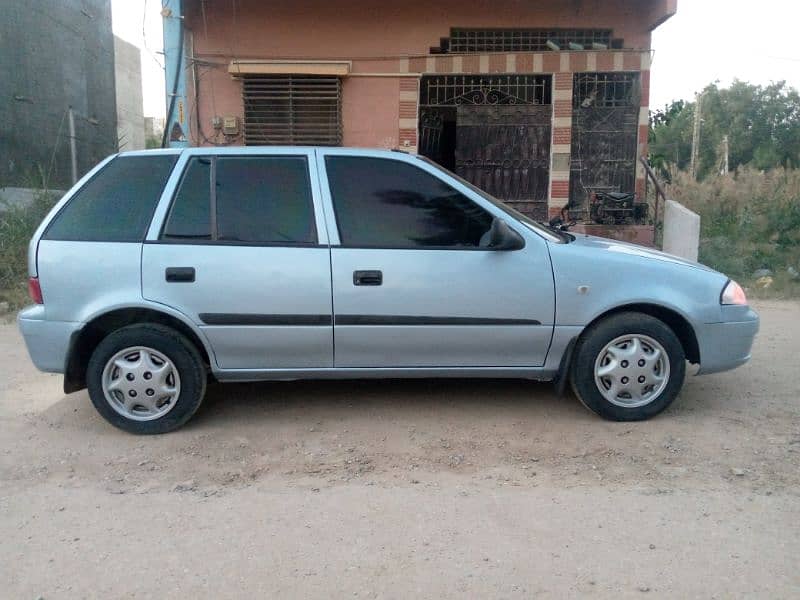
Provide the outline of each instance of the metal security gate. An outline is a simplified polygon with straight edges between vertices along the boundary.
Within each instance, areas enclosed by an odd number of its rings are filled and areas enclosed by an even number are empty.
[[[548,195],[552,112],[552,77],[547,75],[472,75],[423,76],[420,83],[419,153],[454,171],[472,183],[504,201],[516,204],[516,208],[536,218],[545,218]]]
[[[457,109],[456,173],[492,195],[537,218],[545,218],[549,179],[551,122],[552,112],[550,106],[519,105],[491,106],[462,106]]]
[[[572,137],[570,187],[570,204],[574,212],[588,211],[588,204],[591,194],[596,191],[615,192],[635,192],[635,187],[640,97],[639,75],[635,73],[581,73],[574,76]]]
[[[322,145],[331,146],[340,145],[342,136],[341,119],[341,81],[339,77],[331,76],[272,75],[268,76],[248,76],[243,78],[244,122],[245,145]]]

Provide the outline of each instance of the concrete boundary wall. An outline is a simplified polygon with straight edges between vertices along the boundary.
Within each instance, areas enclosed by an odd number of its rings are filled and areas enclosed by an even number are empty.
[[[663,251],[696,262],[698,257],[700,230],[700,216],[676,201],[667,200],[665,205],[663,239]]]
[[[43,190],[30,188],[10,187],[0,188],[0,211],[2,211],[7,207],[12,207],[17,206],[24,207],[30,205],[33,201],[37,194],[43,193]],[[47,192],[55,201],[66,193],[62,190],[48,190]]]

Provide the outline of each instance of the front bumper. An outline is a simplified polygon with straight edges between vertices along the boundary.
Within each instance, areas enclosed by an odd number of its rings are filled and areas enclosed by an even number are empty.
[[[81,324],[76,322],[50,321],[46,320],[44,314],[44,307],[40,305],[34,305],[26,308],[19,313],[18,320],[18,325],[25,341],[29,354],[35,366],[43,372],[63,373],[72,335],[80,328]]]
[[[715,373],[730,370],[738,367],[749,361],[754,339],[759,329],[759,315],[749,307],[731,307],[727,315],[731,320],[714,323],[704,324],[696,328],[696,332],[700,353],[700,368],[697,375]]]

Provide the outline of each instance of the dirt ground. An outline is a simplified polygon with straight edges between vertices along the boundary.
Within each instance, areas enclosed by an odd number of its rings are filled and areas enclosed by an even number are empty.
[[[607,423],[589,413],[572,397],[557,398],[550,385],[518,381],[387,381],[266,383],[211,386],[202,411],[183,430],[160,437],[135,437],[111,428],[95,413],[85,392],[64,396],[60,377],[36,373],[14,325],[0,326],[0,596],[6,598],[186,598],[191,597],[382,598],[677,597],[720,598],[743,597],[785,598],[800,597],[800,303],[759,301],[763,324],[751,364],[730,373],[688,379],[683,393],[669,411],[653,421],[635,424]]]

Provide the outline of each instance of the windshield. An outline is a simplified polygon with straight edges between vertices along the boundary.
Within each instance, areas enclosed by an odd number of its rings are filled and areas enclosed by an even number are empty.
[[[416,155],[417,158],[425,162],[444,173],[455,179],[507,214],[515,220],[521,223],[547,239],[557,243],[568,243],[574,238],[567,233],[550,227],[536,221],[509,206],[463,178],[428,158],[420,155]]]

